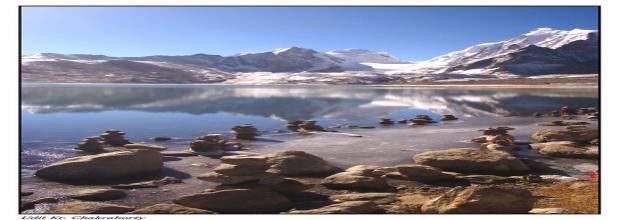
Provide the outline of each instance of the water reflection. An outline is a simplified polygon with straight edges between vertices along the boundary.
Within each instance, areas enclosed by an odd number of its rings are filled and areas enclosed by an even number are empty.
[[[475,90],[392,88],[352,86],[273,86],[171,85],[148,86],[142,85],[25,85],[22,89],[22,111],[33,113],[126,111],[161,112],[179,112],[200,115],[221,112],[254,116],[275,117],[287,120],[307,119],[321,117],[354,120],[381,117],[405,108],[423,109],[438,113],[453,114],[461,116],[498,116],[527,115],[537,111],[548,111],[563,105],[580,106],[598,106],[597,90],[550,89],[479,89]]]

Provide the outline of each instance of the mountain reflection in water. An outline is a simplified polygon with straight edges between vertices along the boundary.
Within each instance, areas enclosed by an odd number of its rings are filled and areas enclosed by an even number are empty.
[[[461,117],[474,116],[503,116],[528,115],[534,112],[546,112],[564,105],[579,107],[598,106],[598,91],[593,89],[447,89],[352,86],[262,86],[206,85],[55,85],[30,84],[22,86],[22,111],[33,113],[125,111],[162,112],[179,112],[200,115],[220,112],[265,117],[275,117],[287,120],[309,119],[319,117],[355,120],[382,117],[405,108],[421,109],[441,114],[454,114]]]

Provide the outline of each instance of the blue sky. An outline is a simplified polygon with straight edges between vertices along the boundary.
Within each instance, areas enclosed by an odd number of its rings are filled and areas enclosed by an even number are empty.
[[[22,12],[22,53],[26,55],[41,52],[101,54],[113,56],[184,55],[200,53],[230,55],[242,52],[270,51],[275,48],[282,48],[294,46],[310,48],[320,51],[326,51],[350,48],[359,48],[384,51],[406,60],[423,60],[481,43],[503,40],[529,31],[539,27],[549,27],[557,29],[598,29],[598,8],[594,7],[23,7]]]

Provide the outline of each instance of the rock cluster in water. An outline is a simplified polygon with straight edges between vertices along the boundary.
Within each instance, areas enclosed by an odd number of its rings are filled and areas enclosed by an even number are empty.
[[[241,143],[237,142],[229,141],[221,134],[208,134],[203,136],[197,137],[193,139],[188,148],[193,152],[203,155],[208,156],[218,156],[224,153],[222,151],[235,150],[239,150],[242,148]]]
[[[104,151],[103,150],[106,145],[100,137],[96,136],[92,136],[86,138],[77,145],[79,146],[74,149],[81,150],[87,152],[92,152],[96,153]]]
[[[326,131],[323,127],[316,124],[316,121],[312,120],[298,121],[300,120],[296,121],[289,121],[285,127],[286,127],[290,130],[296,132],[315,131]]]
[[[515,149],[514,143],[514,137],[508,134],[508,130],[514,130],[514,128],[506,127],[490,127],[488,128],[480,129],[483,133],[483,135],[476,138],[472,139],[472,142],[479,143],[484,147],[490,150],[495,150],[510,151]]]
[[[453,115],[447,114],[445,115],[443,115],[441,120],[443,121],[447,121],[458,120],[458,118]]]
[[[130,142],[124,138],[125,133],[121,131],[113,129],[109,129],[102,134],[100,136],[104,143],[108,144],[110,146],[116,147],[120,147],[126,144],[130,144],[132,142]]]
[[[380,118],[379,124],[384,125],[391,125],[395,123],[390,119],[388,118],[382,118],[381,120]]]
[[[257,130],[253,125],[249,124],[242,124],[244,125],[239,125],[232,127],[231,132],[232,133],[234,138],[239,139],[249,139],[251,140],[255,138],[258,134],[257,135]]]
[[[411,122],[410,125],[423,125],[431,123],[436,123],[430,116],[426,115],[418,115],[414,118],[409,120]]]

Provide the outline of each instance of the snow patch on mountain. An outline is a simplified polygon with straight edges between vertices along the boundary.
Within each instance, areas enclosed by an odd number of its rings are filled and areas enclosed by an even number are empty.
[[[352,63],[371,63],[392,64],[405,64],[410,62],[400,59],[385,52],[380,52],[362,49],[347,49],[343,50],[338,50],[326,52],[326,54],[337,57]]]

